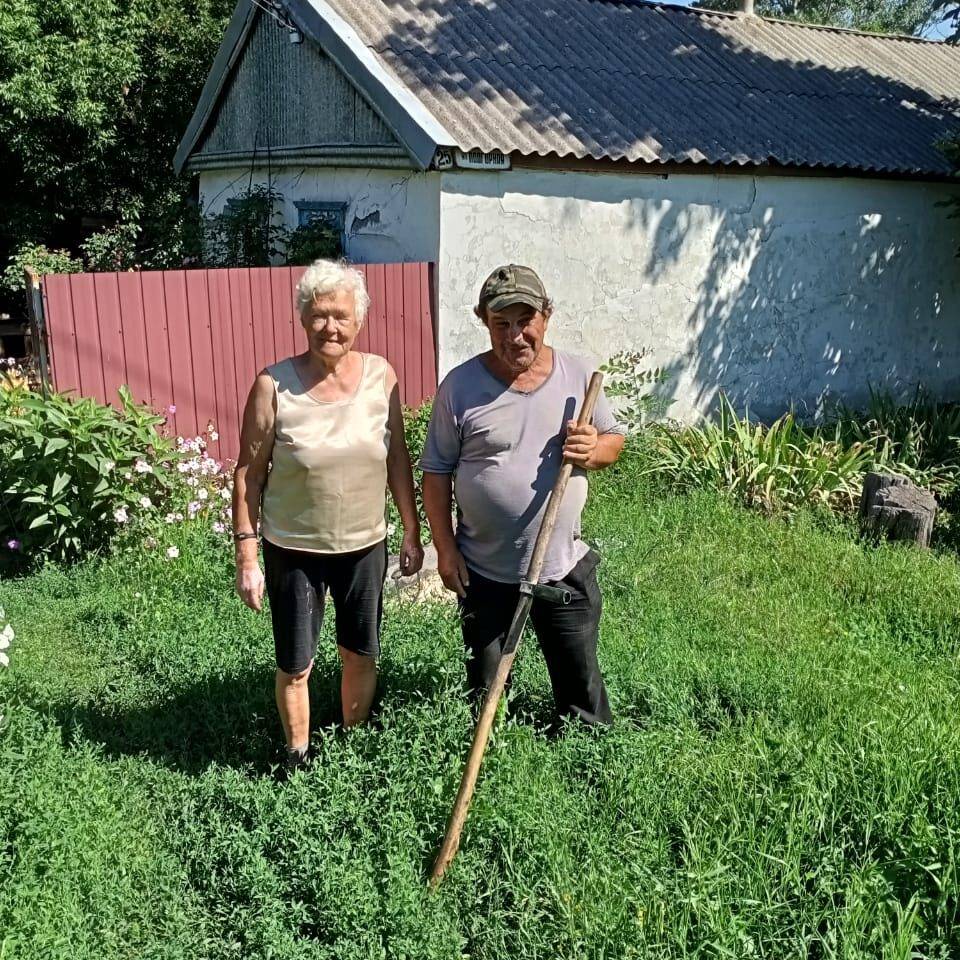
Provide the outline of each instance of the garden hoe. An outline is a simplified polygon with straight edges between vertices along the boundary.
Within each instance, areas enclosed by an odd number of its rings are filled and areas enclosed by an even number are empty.
[[[574,465],[565,460],[550,495],[542,523],[536,539],[526,578],[520,584],[520,597],[505,641],[495,677],[485,696],[455,802],[448,823],[445,836],[430,876],[430,886],[436,888],[456,854],[489,736],[534,597],[554,602],[569,603],[569,592],[539,584],[539,578],[565,490]],[[590,422],[603,379],[602,373],[594,371],[576,424],[584,425]]]

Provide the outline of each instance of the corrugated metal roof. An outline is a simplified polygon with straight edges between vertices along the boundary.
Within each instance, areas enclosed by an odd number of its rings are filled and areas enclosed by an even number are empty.
[[[951,168],[936,146],[937,140],[960,129],[960,48],[944,44],[647,3],[610,0],[327,0],[392,74],[409,89],[463,149],[653,162],[684,161],[729,164],[774,164],[924,175],[948,174]]]

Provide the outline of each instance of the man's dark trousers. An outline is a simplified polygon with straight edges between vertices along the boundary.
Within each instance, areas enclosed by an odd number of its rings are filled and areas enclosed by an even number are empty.
[[[596,575],[599,556],[591,549],[562,580],[547,582],[570,592],[571,603],[563,604],[535,598],[531,608],[531,620],[549,671],[559,716],[574,716],[590,724],[609,724],[613,720],[597,659],[597,644],[602,601]],[[492,683],[499,661],[503,644],[520,596],[518,584],[506,584],[490,580],[470,569],[466,598],[460,599],[460,615],[464,642],[468,650],[467,681],[471,692],[478,694]]]

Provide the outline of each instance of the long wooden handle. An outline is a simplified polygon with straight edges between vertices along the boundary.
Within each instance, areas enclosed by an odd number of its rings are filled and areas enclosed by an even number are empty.
[[[430,876],[430,887],[437,886],[457,852],[490,733],[530,609],[532,598],[529,594],[522,594],[513,617],[494,679],[486,693],[445,835]],[[538,582],[565,490],[573,469],[573,464],[565,460],[553,487],[528,567],[527,580],[532,583]],[[594,371],[577,422],[579,426],[590,422],[604,376]]]
[[[556,522],[563,496],[574,466],[570,461],[564,460],[550,496],[530,561],[527,574],[527,580],[532,583],[537,583],[545,560],[546,553]],[[595,405],[603,383],[603,374],[597,371],[592,374],[581,410],[577,419],[577,426],[587,425],[592,418]]]

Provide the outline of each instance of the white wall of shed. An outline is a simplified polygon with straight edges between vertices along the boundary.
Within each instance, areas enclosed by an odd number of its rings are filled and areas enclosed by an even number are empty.
[[[201,204],[206,213],[220,213],[229,198],[242,195],[251,184],[270,185],[283,196],[282,210],[278,210],[278,219],[291,229],[297,226],[296,200],[346,203],[345,230],[345,254],[351,260],[362,263],[437,261],[439,240],[439,173],[374,168],[320,166],[264,168],[242,168],[200,171]]]
[[[937,203],[958,190],[946,185],[847,178],[690,174],[638,175],[515,169],[503,172],[450,172],[441,178],[439,288],[441,374],[489,344],[472,310],[482,280],[493,267],[508,261],[530,264],[540,273],[556,307],[547,342],[601,361],[622,349],[650,348],[651,364],[665,367],[669,378],[661,388],[671,402],[671,415],[690,420],[710,410],[722,390],[739,406],[771,418],[794,404],[805,416],[819,416],[834,399],[863,404],[871,386],[907,395],[919,382],[941,397],[960,398],[960,223]]]

